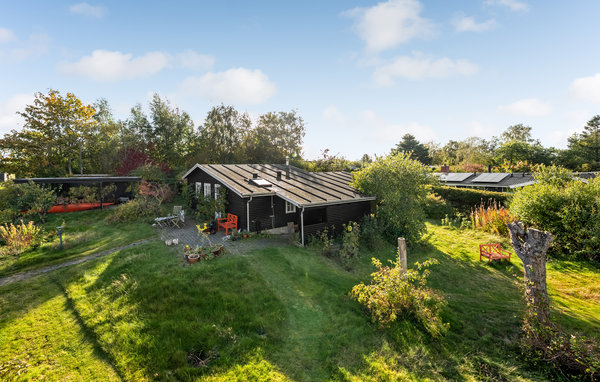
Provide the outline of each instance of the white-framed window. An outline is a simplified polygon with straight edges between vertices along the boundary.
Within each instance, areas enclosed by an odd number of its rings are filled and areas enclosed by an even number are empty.
[[[211,184],[209,183],[204,183],[204,187],[203,192],[204,190],[204,196],[206,199],[210,199],[211,195]]]
[[[202,183],[200,182],[195,182],[195,192],[196,196],[200,195],[202,191]]]
[[[214,184],[214,197],[215,201],[218,200],[218,199],[220,195],[220,189],[221,185],[219,184]],[[215,211],[215,219],[218,219],[222,217],[222,213],[217,211]]]
[[[296,211],[296,206],[292,204],[287,201],[285,201],[285,204],[286,214],[293,213],[297,212]]]
[[[217,200],[219,198],[220,194],[220,189],[221,185],[219,184],[214,184],[214,199]]]

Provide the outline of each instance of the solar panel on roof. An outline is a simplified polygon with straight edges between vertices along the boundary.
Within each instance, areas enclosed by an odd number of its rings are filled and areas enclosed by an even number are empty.
[[[447,174],[442,174],[439,179],[442,181],[451,182],[461,182],[465,180],[470,177],[473,173],[449,173]]]
[[[483,173],[472,180],[472,182],[477,183],[498,183],[502,181],[504,179],[510,175],[507,173]]]

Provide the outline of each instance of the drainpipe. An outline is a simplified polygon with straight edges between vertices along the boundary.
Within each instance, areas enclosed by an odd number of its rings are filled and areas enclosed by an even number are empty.
[[[250,232],[250,210],[249,205],[252,200],[252,196],[250,196],[250,197],[246,204],[247,222],[247,231]]]
[[[304,212],[304,208],[303,206],[301,211],[300,218],[300,225],[301,239],[301,243],[303,247],[304,245],[304,221],[303,216]]]

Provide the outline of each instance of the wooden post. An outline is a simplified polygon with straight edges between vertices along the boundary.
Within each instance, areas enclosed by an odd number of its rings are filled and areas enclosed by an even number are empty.
[[[398,249],[399,263],[398,263],[402,271],[402,273],[406,273],[407,271],[407,254],[406,243],[405,238],[398,237]]]

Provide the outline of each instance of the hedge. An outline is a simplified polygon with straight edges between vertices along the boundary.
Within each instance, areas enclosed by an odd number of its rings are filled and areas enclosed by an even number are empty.
[[[469,213],[483,203],[487,205],[495,202],[501,206],[507,207],[512,194],[506,193],[496,192],[465,188],[461,188],[446,186],[433,186],[432,192],[440,196],[447,201],[457,210],[464,213]]]

